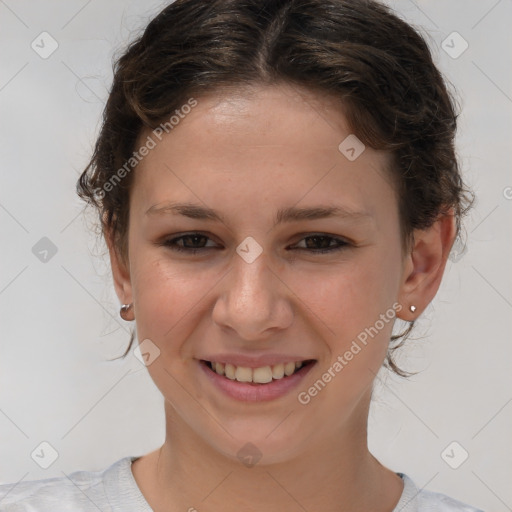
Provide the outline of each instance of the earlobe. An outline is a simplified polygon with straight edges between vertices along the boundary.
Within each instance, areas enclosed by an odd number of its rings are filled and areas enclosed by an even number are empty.
[[[399,302],[405,306],[398,317],[408,321],[414,321],[434,298],[439,288],[441,282],[448,257],[456,235],[456,222],[452,210],[447,214],[440,215],[431,227],[415,231],[413,248],[407,258],[402,277],[402,283],[399,294]],[[414,312],[410,306],[414,304]]]

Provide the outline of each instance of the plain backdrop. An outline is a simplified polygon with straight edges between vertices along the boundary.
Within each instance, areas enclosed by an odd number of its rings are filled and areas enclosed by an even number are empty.
[[[131,354],[124,360],[107,361],[124,353],[132,325],[120,320],[106,253],[91,229],[91,216],[84,217],[83,205],[75,195],[75,182],[90,156],[112,77],[112,60],[166,2],[134,0],[79,0],[55,1],[0,0],[0,214],[1,236],[0,305],[0,483],[67,475],[78,469],[101,470],[123,456],[144,454],[160,446],[164,438],[163,398],[139,360]],[[442,285],[434,301],[420,317],[415,333],[402,352],[401,365],[421,373],[405,381],[383,372],[376,388],[369,423],[370,450],[388,467],[409,474],[419,486],[442,492],[490,512],[512,510],[512,383],[511,360],[512,277],[511,262],[512,177],[510,171],[512,104],[512,31],[512,2],[508,0],[436,0],[422,1],[403,0],[390,2],[400,15],[425,33],[439,67],[456,90],[462,109],[457,145],[465,178],[477,195],[476,207],[466,221],[467,248],[448,262]],[[58,456],[47,470],[39,466],[31,454],[47,446],[48,442]]]

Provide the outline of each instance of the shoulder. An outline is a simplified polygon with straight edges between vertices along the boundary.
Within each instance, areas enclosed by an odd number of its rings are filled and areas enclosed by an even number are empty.
[[[61,512],[94,511],[111,512],[111,508],[106,487],[108,479],[116,476],[123,470],[124,466],[129,467],[132,458],[125,457],[115,462],[107,468],[99,471],[76,471],[68,475],[38,480],[24,481],[0,485],[0,512],[52,512],[57,511]]]
[[[400,472],[399,476],[404,480],[404,490],[400,500],[393,512],[483,512],[483,511],[446,495],[428,490],[422,489],[418,489],[414,482],[406,475]]]
[[[418,512],[428,512],[432,511],[445,512],[453,511],[464,512],[483,512],[483,511],[460,501],[443,494],[430,491],[424,490],[419,493],[419,505]]]

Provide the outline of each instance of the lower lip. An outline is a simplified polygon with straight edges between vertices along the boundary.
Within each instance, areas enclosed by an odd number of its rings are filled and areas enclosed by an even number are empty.
[[[220,375],[211,369],[206,363],[199,361],[199,365],[205,374],[215,386],[227,395],[239,401],[253,402],[274,400],[287,394],[300,383],[316,363],[316,361],[306,365],[293,374],[278,380],[274,380],[265,384],[258,384],[243,382],[239,382]]]

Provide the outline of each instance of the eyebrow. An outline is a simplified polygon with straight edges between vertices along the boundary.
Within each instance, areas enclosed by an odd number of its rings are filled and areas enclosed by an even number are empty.
[[[291,222],[305,220],[314,220],[332,217],[345,218],[357,221],[372,219],[372,215],[364,211],[357,211],[346,207],[336,206],[322,206],[304,207],[287,207],[279,209],[274,219],[274,226],[281,223]],[[159,205],[153,205],[146,211],[146,215],[158,215],[167,214],[182,215],[194,219],[214,221],[222,222],[227,225],[226,219],[220,213],[213,209],[199,205],[190,203],[176,203],[170,202]]]

